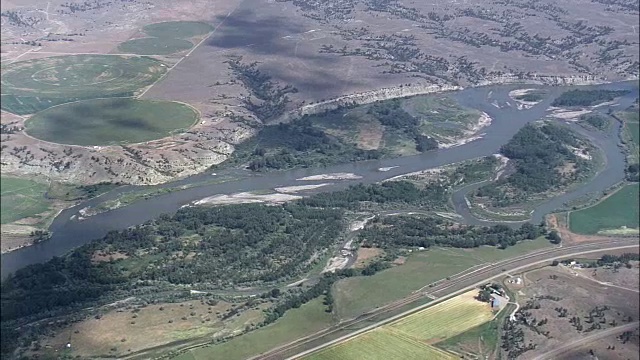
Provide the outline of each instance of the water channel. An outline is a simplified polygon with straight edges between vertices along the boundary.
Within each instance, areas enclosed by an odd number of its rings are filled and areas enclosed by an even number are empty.
[[[117,198],[121,193],[147,191],[154,188],[165,188],[211,181],[213,176],[210,171],[171,183],[155,186],[125,186],[62,211],[54,220],[49,229],[53,234],[50,240],[1,255],[1,273],[3,279],[10,273],[27,265],[45,261],[64,254],[74,248],[104,236],[109,231],[122,229],[144,223],[164,213],[174,213],[182,206],[196,200],[213,195],[272,189],[276,187],[332,182],[333,184],[314,191],[334,191],[358,183],[375,183],[394,176],[497,153],[501,145],[505,143],[525,124],[542,118],[548,114],[547,110],[554,97],[572,87],[544,87],[550,94],[545,100],[529,109],[518,110],[508,95],[509,91],[516,89],[541,87],[521,84],[470,88],[451,94],[463,106],[486,112],[494,120],[485,130],[482,138],[460,146],[417,155],[391,159],[376,160],[322,167],[256,174],[240,170],[215,171],[217,177],[234,176],[234,181],[190,187],[137,201],[127,206],[92,216],[82,220],[77,220],[78,210]],[[587,184],[565,194],[541,203],[532,214],[531,222],[539,223],[545,214],[559,208],[564,204],[588,194],[604,191],[624,178],[625,157],[618,145],[618,132],[621,126],[617,122],[608,133],[587,131],[575,124],[567,125],[587,136],[603,150],[606,160],[604,168]],[[617,110],[629,107],[638,96],[637,81],[628,81],[580,88],[627,89],[630,93],[622,97],[611,107]],[[455,192],[453,199],[456,209],[468,224],[484,224],[472,216],[464,203],[464,196],[473,186]],[[306,176],[338,172],[358,174],[362,179],[330,181],[297,181]],[[387,167],[394,167],[386,173],[378,169]],[[609,107],[601,107],[600,111],[606,112]]]

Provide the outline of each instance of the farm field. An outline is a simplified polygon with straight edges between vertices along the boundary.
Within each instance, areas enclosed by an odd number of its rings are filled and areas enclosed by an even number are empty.
[[[444,302],[432,306],[392,323],[388,327],[410,336],[418,341],[431,343],[443,340],[453,336],[457,335],[491,320],[493,316],[489,303],[481,302],[475,299],[478,291],[474,289]]]
[[[129,57],[110,55],[73,55],[71,56],[61,56],[17,62],[3,67],[2,80],[2,109],[19,115],[30,114],[58,104],[84,99],[108,97],[132,96],[139,90],[153,83],[166,71],[166,67],[161,62],[145,57]]]
[[[352,318],[370,310],[406,296],[412,292],[434,282],[463,271],[475,265],[527,253],[539,249],[550,246],[549,241],[543,238],[523,242],[503,250],[492,247],[482,247],[471,249],[437,248],[413,254],[407,258],[403,264],[366,277],[357,277],[340,280],[334,285],[333,292],[337,314],[340,319]]]
[[[57,143],[88,146],[136,143],[157,139],[185,130],[192,126],[197,119],[198,115],[195,111],[186,105],[180,103],[116,98],[118,99],[97,99],[65,104],[42,111],[30,118],[25,124],[27,134],[42,140]]]
[[[383,327],[368,332],[347,341],[331,347],[317,353],[303,357],[304,360],[354,360],[365,359],[370,360],[405,359],[436,359],[449,360],[458,359],[459,357],[455,355],[423,343],[401,333]]]
[[[639,184],[636,183],[625,186],[595,205],[581,210],[571,212],[569,218],[570,230],[575,233],[584,234],[611,233],[627,233],[635,229],[636,234],[639,226],[639,206],[638,202],[639,194]],[[625,227],[630,230],[621,229]]]
[[[168,39],[168,38],[183,39],[203,35],[213,30],[213,27],[207,23],[195,21],[171,21],[167,22],[164,22],[147,25],[142,30],[148,35],[152,37]]]
[[[325,311],[326,307],[323,303],[322,298],[317,298],[296,309],[292,309],[274,323],[221,344],[198,348],[184,353],[174,358],[173,360],[205,360],[212,359],[241,360],[269,350],[303,336],[311,334],[331,325],[333,316]]]
[[[3,176],[0,179],[0,211],[1,219],[0,223],[5,224],[25,218],[34,217],[48,210],[50,203],[44,196],[48,186],[40,183],[29,180]]]
[[[183,51],[192,48],[193,44],[189,40],[170,38],[162,38],[148,37],[146,38],[142,38],[130,40],[122,43],[118,46],[119,51],[126,53],[145,55],[167,55]]]
[[[344,342],[340,343],[314,354],[304,357],[305,360],[394,359],[458,359],[458,355],[428,345],[457,335],[491,320],[493,315],[489,304],[476,300],[477,290],[475,289],[420,311],[389,324],[364,333]]]

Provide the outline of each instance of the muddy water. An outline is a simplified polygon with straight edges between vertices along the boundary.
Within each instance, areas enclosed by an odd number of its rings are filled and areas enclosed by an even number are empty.
[[[215,177],[208,172],[169,184],[152,187],[131,186],[117,189],[98,198],[90,200],[62,212],[53,222],[50,229],[54,234],[49,241],[2,255],[1,260],[2,277],[27,265],[45,261],[55,256],[59,256],[76,247],[103,236],[108,232],[144,223],[164,213],[173,213],[185,204],[212,195],[262,190],[285,186],[333,182],[332,186],[325,186],[314,192],[338,190],[357,183],[372,183],[406,173],[440,166],[495,153],[526,123],[540,119],[546,115],[546,110],[554,97],[567,90],[567,87],[547,87],[550,94],[546,100],[529,109],[518,111],[513,101],[509,99],[508,92],[514,89],[536,87],[525,85],[508,85],[466,89],[451,95],[463,105],[485,112],[494,120],[485,130],[483,138],[461,146],[409,157],[359,162],[312,169],[301,169],[263,174],[253,174],[237,170],[219,171],[216,176],[233,176],[241,179],[219,184],[198,186],[157,196],[136,202],[128,206],[93,216],[81,221],[69,219],[74,215],[79,216],[78,211],[87,206],[93,206],[116,197],[122,193],[200,183]],[[602,148],[607,159],[605,168],[590,182],[584,186],[540,205],[533,214],[532,221],[539,222],[545,214],[558,208],[564,203],[586,194],[604,190],[624,178],[624,157],[617,145],[617,128],[605,135],[592,132],[587,134]],[[612,89],[628,89],[632,92],[620,99],[614,108],[622,109],[628,107],[638,95],[638,90],[635,82],[625,82],[592,87]],[[296,179],[313,175],[339,172],[357,174],[363,178],[357,180],[315,181],[297,181]],[[468,223],[482,223],[471,216],[463,204],[464,192],[458,191],[453,198],[457,208]],[[378,168],[395,167],[383,173]],[[588,132],[573,125],[572,127],[583,133]],[[603,107],[600,111],[608,110]]]

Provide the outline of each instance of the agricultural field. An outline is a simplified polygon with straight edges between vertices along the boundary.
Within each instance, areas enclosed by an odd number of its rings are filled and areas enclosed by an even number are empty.
[[[185,131],[196,122],[198,115],[192,108],[187,105],[173,102],[141,100],[126,98],[116,98],[112,99],[97,99],[81,101],[57,106],[40,112],[28,119],[25,124],[27,134],[39,139],[55,143],[74,145],[92,146],[137,143],[153,140]]]
[[[421,358],[426,359],[455,359],[459,356],[429,345],[456,335],[487,322],[491,320],[494,316],[489,304],[476,300],[477,290],[475,289],[396,321],[392,323],[362,334],[304,358],[308,360],[359,359],[398,359],[402,358],[413,359]]]
[[[144,55],[166,55],[175,53],[190,49],[194,46],[190,41],[182,39],[149,37],[147,38],[143,38],[133,39],[120,44],[118,48],[121,52],[126,53]]]
[[[2,70],[2,109],[20,115],[31,114],[58,104],[84,99],[107,97],[117,97],[132,96],[139,90],[155,82],[166,70],[166,66],[160,62],[146,57],[132,57],[101,55],[73,55],[46,58],[17,62],[4,66]]]
[[[580,234],[627,234],[638,233],[639,221],[639,183],[624,186],[595,205],[584,209],[570,212],[569,217],[569,225],[572,232]]]
[[[488,303],[481,302],[474,297],[479,292],[475,289],[451,299],[427,308],[393,323],[387,326],[390,328],[406,334],[422,342],[435,343],[459,334],[487,322],[493,318],[493,314]]]
[[[148,36],[153,37],[166,39],[170,38],[183,39],[204,35],[212,31],[213,27],[207,23],[195,21],[171,21],[169,22],[164,22],[151,24],[144,26],[143,30]]]
[[[333,288],[333,294],[335,301],[335,310],[340,320],[355,317],[365,312],[399,299],[429,284],[461,272],[475,265],[515,256],[550,246],[549,241],[543,238],[522,242],[503,250],[492,247],[482,247],[471,249],[436,248],[414,253],[407,257],[398,259],[398,265],[370,276],[349,278],[338,281]]]
[[[11,177],[2,176],[0,180],[0,193],[1,219],[0,223],[5,224],[25,218],[33,218],[49,210],[50,201],[46,199],[44,195],[48,188],[48,185],[29,180]]]
[[[180,52],[192,48],[194,44],[187,39],[207,34],[214,28],[207,23],[190,21],[173,21],[147,25],[141,30],[150,37],[137,38],[121,43],[118,47],[119,51],[129,53],[143,55],[166,55]]]
[[[188,351],[172,359],[175,360],[205,360],[212,359],[241,360],[272,349],[278,346],[289,342],[293,339],[309,335],[331,325],[333,320],[331,315],[325,311],[326,307],[321,298],[317,298],[295,309],[290,310],[278,321],[263,328],[258,329],[220,344],[203,347]]]
[[[436,348],[421,342],[402,333],[396,332],[388,328],[379,328],[365,333],[347,341],[310,355],[303,357],[304,360],[356,360],[365,359],[370,360],[407,359],[434,359],[451,360],[458,359],[458,356]]]

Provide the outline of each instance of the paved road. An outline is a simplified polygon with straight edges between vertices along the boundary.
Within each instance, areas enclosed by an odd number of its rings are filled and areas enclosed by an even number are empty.
[[[474,268],[451,277],[447,280],[428,285],[403,299],[360,316],[354,319],[346,320],[335,326],[292,342],[255,357],[251,359],[273,360],[294,359],[347,339],[445,300],[494,279],[505,275],[509,272],[520,271],[532,266],[547,263],[553,260],[612,250],[638,247],[638,239],[617,239],[603,242],[551,248],[538,251]],[[420,300],[424,300],[425,297],[435,297],[436,300],[380,321],[335,339],[335,336],[357,325],[365,324],[373,318],[379,317]]]
[[[575,340],[568,343],[543,354],[536,356],[531,360],[539,360],[556,359],[560,355],[577,348],[579,348],[593,341],[613,335],[638,328],[640,322],[635,322],[607,329]]]

